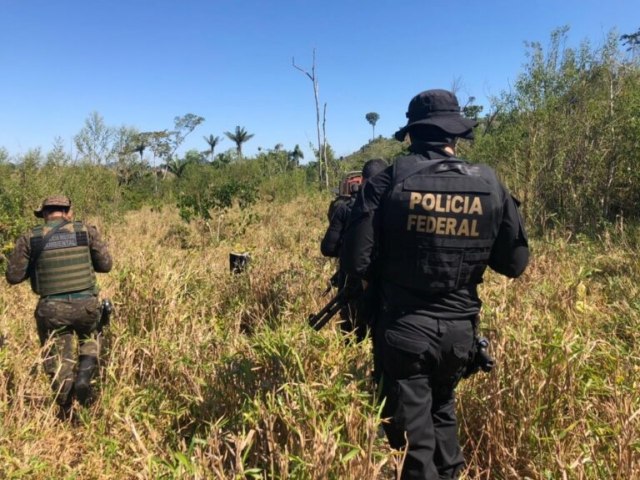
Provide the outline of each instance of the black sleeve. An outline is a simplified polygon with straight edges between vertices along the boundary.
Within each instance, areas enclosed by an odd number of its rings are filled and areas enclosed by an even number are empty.
[[[518,209],[519,202],[510,194],[506,193],[503,206],[503,219],[495,242],[492,248],[489,265],[494,271],[511,278],[519,277],[524,271],[528,263],[529,257],[529,253],[528,242],[522,218]]]
[[[331,217],[328,228],[321,242],[321,252],[324,256],[331,257],[339,257],[342,244],[342,238],[348,219],[349,210],[346,204],[342,203],[337,205]]]
[[[368,180],[358,194],[354,204],[344,236],[344,242],[341,254],[341,267],[349,275],[367,279],[369,275],[378,236],[380,207],[387,192],[390,188],[393,175],[393,167],[388,167],[387,169]]]

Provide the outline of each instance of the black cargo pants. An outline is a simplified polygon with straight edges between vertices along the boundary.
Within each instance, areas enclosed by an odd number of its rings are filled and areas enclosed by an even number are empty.
[[[382,416],[389,419],[384,428],[391,447],[398,449],[408,448],[401,479],[408,480],[456,479],[464,466],[464,459],[458,441],[454,391],[471,357],[474,339],[473,323],[471,319],[459,320],[441,320],[413,314],[394,319],[384,313],[386,317],[376,332],[374,355],[376,364],[382,365],[381,391],[385,404]]]

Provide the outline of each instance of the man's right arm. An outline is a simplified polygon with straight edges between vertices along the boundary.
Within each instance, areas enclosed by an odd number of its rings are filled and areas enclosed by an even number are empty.
[[[7,282],[12,285],[18,284],[30,277],[28,272],[30,253],[30,243],[28,235],[22,235],[17,241],[14,249],[8,258],[8,266],[5,275]]]

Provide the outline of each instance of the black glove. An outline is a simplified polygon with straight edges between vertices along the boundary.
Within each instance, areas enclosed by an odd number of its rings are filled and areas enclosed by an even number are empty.
[[[344,287],[342,291],[345,296],[346,300],[352,300],[356,299],[361,296],[363,292],[363,288],[361,280],[358,277],[348,276]]]

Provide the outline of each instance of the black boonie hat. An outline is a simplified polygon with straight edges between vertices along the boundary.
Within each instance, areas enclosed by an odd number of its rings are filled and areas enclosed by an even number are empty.
[[[407,133],[412,126],[421,124],[428,125],[433,125],[454,136],[462,136],[465,138],[472,138],[472,130],[478,123],[477,121],[463,117],[460,108],[457,98],[452,92],[440,89],[433,89],[424,91],[413,97],[409,104],[408,110],[406,114],[408,120],[407,125],[403,127],[395,133],[395,138],[399,141],[403,141]]]

